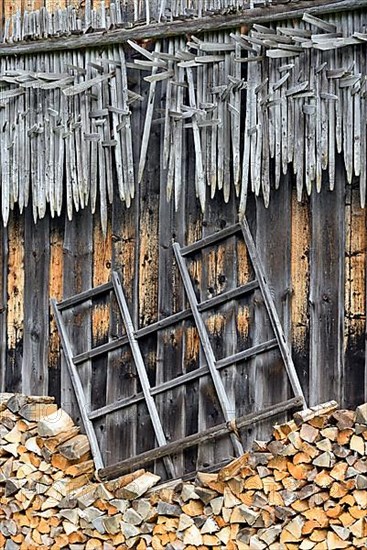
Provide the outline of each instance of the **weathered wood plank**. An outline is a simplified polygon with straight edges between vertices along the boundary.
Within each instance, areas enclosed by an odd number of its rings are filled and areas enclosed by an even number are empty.
[[[345,339],[344,343],[345,355],[345,376],[343,382],[343,404],[346,408],[364,400],[364,382],[365,360],[364,348],[366,315],[366,211],[360,207],[358,185],[347,186],[346,195],[345,222]]]
[[[313,194],[311,198],[311,236],[310,273],[310,364],[309,386],[310,406],[327,400],[332,395],[336,400],[340,401],[342,397],[342,390],[341,386],[344,372],[343,360],[344,300],[344,253],[345,249],[344,238],[345,216],[344,212],[345,174],[342,159],[338,156],[336,167],[336,179],[334,192],[329,192],[324,185],[319,195]],[[324,372],[328,372],[328,376],[324,376]]]
[[[183,188],[183,208],[179,212],[184,228],[186,240],[182,244],[191,245],[203,237],[203,215],[199,204],[194,193],[188,192],[195,173],[195,164],[184,162],[182,169],[185,175],[185,184]],[[201,366],[201,354],[199,336],[193,320],[184,322],[184,343],[183,366],[185,372],[194,371]],[[194,434],[200,430],[199,398],[201,387],[197,380],[186,385],[186,405],[185,409],[186,435]],[[190,275],[197,295],[199,295],[202,275],[202,265],[199,257],[195,256],[189,264]],[[195,447],[184,451],[186,471],[198,469],[200,463],[199,452]],[[191,132],[187,132],[184,138],[184,158],[190,158],[194,153],[194,146]],[[176,267],[178,278],[180,275]]]
[[[166,195],[165,182],[167,175],[167,166],[164,170],[164,140],[166,136],[162,130],[160,137],[161,141],[160,176],[159,229],[158,294],[158,318],[162,319],[184,309],[185,303],[183,288],[175,264],[172,242],[175,239],[182,243],[184,239],[184,219],[185,213],[181,211],[185,206],[181,206],[180,212],[176,214],[174,201],[168,199]],[[184,370],[183,359],[183,326],[182,322],[171,326],[157,334],[157,367],[156,384],[160,384],[180,376]],[[166,434],[168,442],[181,439],[185,436],[185,387],[181,386],[166,392],[156,399],[158,409]],[[177,475],[182,475],[185,470],[184,465],[184,455],[181,451],[171,457]],[[162,88],[161,106],[164,107],[164,96],[169,87],[167,83]],[[180,183],[185,188],[185,181]]]
[[[8,243],[7,228],[1,226],[0,231],[0,240],[1,244],[0,249],[0,321],[0,391],[5,393],[6,377],[6,358],[7,336],[7,277],[8,255]]]
[[[160,149],[160,128],[154,124],[150,137],[150,152],[146,160],[142,182],[137,188],[138,215],[136,219],[137,251],[137,293],[138,323],[135,328],[144,327],[156,321],[158,316],[158,269],[159,247],[158,239],[159,231],[159,195],[160,179],[159,175]],[[144,403],[137,406],[138,430],[136,452],[141,452],[147,450],[155,445],[155,438],[152,423],[146,406]],[[152,335],[139,343],[143,354],[150,384],[154,386],[156,375],[156,364],[157,342],[156,335]],[[140,91],[142,95],[148,95],[149,85],[143,80],[140,84]],[[154,109],[158,108],[159,104],[156,95]],[[141,131],[144,127],[145,121],[141,118]]]
[[[269,208],[266,210],[261,200],[256,201],[256,233],[255,242],[263,268],[287,342],[290,342],[290,243],[290,218],[291,206],[290,183],[289,176],[283,176],[279,189],[270,202]],[[259,356],[255,360],[255,367],[251,373],[249,383],[253,388],[254,402],[258,409],[287,398],[289,394],[289,386],[283,361],[278,350],[268,354]],[[259,293],[255,309],[255,330],[253,343],[256,344],[274,337],[274,333],[266,310]],[[255,427],[256,437],[259,438],[260,434]],[[272,230],[276,226],[276,231]]]
[[[23,346],[24,352],[22,367],[22,390],[28,395],[47,394],[48,384],[48,340],[45,336],[49,330],[49,299],[48,295],[50,250],[49,241],[49,218],[45,217],[36,224],[33,223],[31,210],[27,208],[25,214],[25,236],[24,247],[25,251],[24,264],[25,279],[24,284],[24,342]]]
[[[202,432],[202,433],[189,436],[182,440],[174,442],[152,452],[142,454],[140,457],[129,459],[122,463],[114,465],[109,468],[105,468],[99,471],[99,476],[104,480],[115,478],[136,466],[136,459],[139,458],[139,464],[144,465],[156,459],[203,442],[213,440],[221,437],[229,432],[227,423],[221,423]],[[250,427],[262,420],[275,416],[298,407],[302,406],[302,399],[296,397],[291,399],[266,408],[257,413],[250,414],[236,419],[236,426],[240,429],[248,426]]]
[[[291,287],[292,291],[291,298],[291,336],[292,354],[299,378],[307,400],[309,400],[308,390],[309,380],[309,306],[308,301],[310,286],[310,249],[311,245],[309,199],[305,196],[302,202],[298,202],[295,189],[292,189],[291,220]]]
[[[111,225],[109,223],[105,235],[100,221],[95,216],[93,230],[93,266],[92,283],[93,287],[108,283],[111,277],[112,245]],[[91,320],[91,345],[94,348],[108,342],[110,331],[110,312],[111,295],[108,294],[93,301],[93,306]],[[108,356],[100,356],[93,359],[91,367],[91,383],[92,387],[91,396],[91,403],[92,409],[99,408],[106,404],[107,379],[107,374]],[[94,424],[101,452],[105,456],[109,456],[107,447],[108,443],[107,438],[106,419],[102,419],[94,423]]]
[[[5,391],[22,391],[22,371],[21,367],[23,358],[24,309],[24,218],[14,212],[10,220],[8,228],[7,289],[8,298],[7,307],[7,357],[6,364]]]
[[[128,210],[121,201],[115,200],[112,205],[112,269],[118,273],[135,327],[138,327],[138,314],[139,310],[138,299],[139,271],[138,221],[139,215],[140,187],[138,187],[136,198]],[[137,406],[131,406],[127,412],[117,412],[106,417],[108,449],[107,464],[113,463],[121,457],[125,458],[136,455],[137,449],[138,428],[139,420]],[[107,371],[107,391],[106,402],[111,403],[119,399],[127,398],[139,391],[137,379],[137,374],[129,346],[125,346],[122,350],[110,354]],[[134,103],[130,107],[132,114],[133,151],[135,160],[139,158],[141,127],[141,111],[138,104]],[[117,303],[112,303],[111,314],[111,337],[118,337],[126,333],[118,310]],[[135,93],[140,94],[141,81],[136,70],[130,73],[130,89]]]
[[[255,356],[277,347],[277,340],[273,339],[266,342],[248,348],[237,353],[217,361],[216,368],[220,370],[228,366],[246,361]],[[150,392],[152,396],[155,396],[173,389],[181,387],[186,384],[209,374],[209,369],[205,366],[178,376],[171,380],[169,380],[151,388]],[[117,411],[143,401],[144,397],[143,393],[139,392],[130,397],[120,399],[103,407],[96,409],[89,413],[89,419],[99,418],[114,411]],[[248,388],[244,385],[240,389],[238,398],[243,400],[244,391]]]
[[[50,254],[49,277],[49,287],[48,289],[49,297],[58,301],[62,300],[64,271],[63,266],[63,241],[64,237],[63,232],[63,225],[60,219],[50,221],[50,235],[49,240]],[[55,320],[51,315],[49,330],[49,350],[48,365],[49,369],[48,382],[48,394],[55,396],[56,402],[60,402],[61,394],[61,354],[60,341]]]
[[[68,273],[63,282],[63,294],[65,298],[92,288],[92,254],[93,250],[92,229],[93,218],[91,213],[86,209],[77,214],[72,222],[65,220],[64,254],[64,273]],[[91,340],[91,325],[87,315],[88,307],[87,303],[82,306],[78,306],[70,312],[63,312],[67,321],[74,320],[69,328],[69,337],[75,346],[73,350],[75,354],[90,348]],[[74,419],[76,423],[80,423],[80,413],[77,406],[71,381],[63,358],[61,374],[61,405]],[[91,365],[87,362],[79,373],[85,392],[87,407],[91,404]]]

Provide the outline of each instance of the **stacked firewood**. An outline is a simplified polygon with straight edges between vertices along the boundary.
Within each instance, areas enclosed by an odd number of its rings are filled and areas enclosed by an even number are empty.
[[[194,482],[175,481],[156,487],[160,477],[142,469],[110,481],[100,482],[96,479],[88,441],[65,412],[54,404],[51,398],[0,394],[0,548],[8,550],[62,549],[79,550],[165,549],[170,550],[193,549],[287,549],[314,550],[367,548],[367,403],[352,411],[338,409],[334,401],[295,414],[293,420],[282,425],[276,425],[270,442],[254,442],[254,451],[236,459],[216,473],[198,472]]]

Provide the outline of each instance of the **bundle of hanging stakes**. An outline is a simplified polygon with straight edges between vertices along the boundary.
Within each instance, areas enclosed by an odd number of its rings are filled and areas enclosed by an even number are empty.
[[[136,188],[142,181],[153,128],[161,124],[161,169],[165,174],[167,199],[173,198],[178,209],[183,193],[182,183],[190,138],[195,153],[193,186],[203,210],[208,197],[222,190],[226,202],[234,191],[240,198],[240,214],[244,213],[249,190],[263,197],[266,206],[269,202],[272,181],[278,187],[291,165],[296,179],[298,198],[324,185],[334,189],[336,154],[343,153],[348,182],[359,176],[361,205],[366,203],[366,35],[364,28],[363,12],[345,12],[322,19],[305,13],[302,20],[264,26],[255,24],[248,33],[219,31],[189,37],[157,40],[151,49],[130,41],[123,46],[106,46],[102,49],[71,50],[0,58],[0,173],[3,223],[7,224],[10,209],[17,203],[21,212],[31,199],[35,220],[44,216],[48,205],[52,216],[59,215],[65,206],[70,220],[74,212],[89,205],[93,212],[99,207],[104,231],[107,224],[107,206],[113,199],[116,181],[119,197],[129,207]],[[140,91],[149,83],[146,96],[130,90],[141,74]],[[141,136],[132,131],[135,119],[143,114]],[[20,22],[13,29],[19,39]]]

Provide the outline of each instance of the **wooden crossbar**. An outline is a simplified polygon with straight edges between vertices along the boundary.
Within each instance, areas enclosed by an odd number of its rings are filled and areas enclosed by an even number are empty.
[[[164,457],[181,451],[196,445],[221,437],[232,432],[228,423],[223,423],[196,434],[194,434],[173,442],[163,447],[143,453],[135,457],[127,459],[109,467],[102,469],[99,473],[99,477],[103,480],[113,479],[128,472],[138,464],[142,467],[147,464]],[[299,397],[295,397],[266,408],[261,411],[242,416],[235,420],[236,427],[240,429],[277,415],[289,410],[294,410],[303,406],[303,400]]]

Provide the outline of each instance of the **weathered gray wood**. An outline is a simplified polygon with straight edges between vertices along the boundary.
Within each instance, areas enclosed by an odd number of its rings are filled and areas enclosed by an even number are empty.
[[[272,349],[277,347],[277,339],[273,339],[263,343],[255,345],[247,349],[234,354],[230,356],[219,359],[216,363],[216,367],[220,369],[226,366],[234,364],[250,358],[257,355],[261,354],[261,353]]]
[[[107,468],[102,469],[97,473],[102,480],[112,479],[119,476],[133,468],[138,464],[141,466],[167,455],[172,454],[178,450],[182,450],[201,443],[221,437],[231,431],[226,422],[217,426],[210,428],[199,434],[194,434],[183,439],[172,443],[153,451],[149,451],[138,456]],[[268,407],[261,411],[235,419],[236,425],[238,429],[248,426],[252,426],[256,423],[267,418],[275,416],[283,412],[302,407],[303,402],[301,398],[297,397],[282,402],[275,406]]]
[[[311,197],[312,231],[312,243],[310,261],[311,272],[310,277],[310,389],[310,405],[326,401],[326,395],[332,395],[338,401],[342,399],[341,391],[344,369],[343,361],[344,321],[344,303],[343,290],[345,253],[344,232],[345,217],[344,212],[344,198],[345,174],[341,158],[337,157],[335,190],[332,194],[323,188],[320,194]],[[328,372],[327,378],[323,375]]]
[[[84,302],[88,299],[92,299],[103,294],[108,292],[112,290],[113,286],[112,282],[109,282],[102,285],[86,290],[75,295],[65,299],[58,303],[58,307],[60,311],[71,308],[80,304]]]
[[[276,338],[267,342],[253,346],[247,349],[225,358],[221,359],[216,362],[216,368],[219,370],[233,364],[244,361],[268,351],[278,346]],[[202,367],[176,377],[151,388],[150,392],[152,396],[159,394],[178,387],[202,377],[210,374],[208,367]],[[139,393],[130,397],[124,398],[92,411],[88,413],[90,419],[98,418],[116,410],[125,408],[144,400],[144,393]]]
[[[233,15],[229,14],[208,16],[196,19],[180,20],[167,23],[155,23],[130,29],[120,29],[112,30],[107,33],[96,32],[75,37],[54,38],[43,41],[28,43],[1,44],[0,49],[0,56],[14,55],[75,49],[115,44],[129,40],[138,41],[146,39],[166,38],[186,34],[195,34],[199,31],[210,31],[228,29],[232,29],[242,25],[250,25],[254,23],[264,23],[302,17],[306,11],[311,14],[321,15],[331,13],[337,10],[341,12],[366,7],[367,0],[334,0],[327,4],[322,0],[304,0],[293,4],[256,8],[248,12]]]
[[[304,407],[306,403],[293,362],[283,329],[280,323],[279,319],[262,266],[246,219],[244,218],[241,224],[244,237],[259,284],[264,298],[265,304],[275,335],[277,339],[286,370],[295,396],[301,396],[304,400]]]
[[[23,392],[30,395],[47,394],[48,384],[48,340],[45,336],[49,329],[49,302],[47,294],[39,283],[41,281],[48,289],[49,277],[49,261],[50,257],[49,236],[49,221],[48,216],[34,225],[31,215],[30,209],[26,209],[25,221],[25,289],[24,298],[25,306],[24,329],[24,354],[22,368]]]
[[[0,232],[1,245],[0,250],[0,289],[1,287],[0,296],[0,391],[5,393],[6,373],[6,355],[7,333],[7,325],[6,321],[7,317],[6,311],[7,295],[7,267],[8,249],[7,228],[1,227]]]
[[[210,246],[219,242],[240,231],[241,229],[240,224],[234,224],[212,234],[207,236],[200,240],[190,245],[186,246],[181,249],[181,255],[186,256],[190,255],[197,251],[201,250],[203,247]]]
[[[134,177],[134,170],[130,175],[126,158],[129,154],[128,138],[129,130],[127,119],[131,117],[123,115],[125,126],[120,130],[121,138],[122,162],[126,163],[126,167],[123,171],[125,182],[126,205],[119,200],[113,200],[111,216],[112,244],[112,269],[116,271],[120,278],[135,326],[138,322],[138,306],[137,291],[139,278],[138,271],[138,231],[137,222],[139,214],[139,199],[135,200],[127,210],[128,198],[135,190],[130,188],[130,184]],[[111,306],[110,340],[119,338],[125,343],[123,347],[109,354],[107,369],[107,382],[106,401],[107,405],[130,397],[139,393],[138,386],[138,377],[125,331],[117,303],[114,299]],[[137,454],[137,443],[140,419],[136,406],[132,405],[126,410],[117,410],[112,414],[107,415],[106,422],[107,454],[106,463],[111,464],[119,460]],[[138,158],[138,151],[140,147],[140,109],[131,105],[134,115],[131,119],[134,138],[133,142],[135,158]],[[121,67],[116,66],[116,79],[120,78],[123,86],[125,75],[125,57],[120,47],[115,49],[115,57],[121,61]],[[140,79],[136,78],[136,72],[131,72],[131,78],[130,89],[135,92],[140,92]],[[117,105],[127,110],[127,89],[119,100],[117,96]],[[137,191],[139,198],[140,186]]]
[[[166,316],[172,317],[176,312],[185,311],[185,303],[183,287],[178,277],[172,246],[173,235],[182,242],[184,235],[184,205],[182,205],[180,211],[176,213],[174,200],[167,200],[165,184],[168,170],[164,170],[167,140],[170,136],[171,128],[170,121],[166,127],[161,129],[160,140],[161,147],[160,170],[159,216],[161,220],[165,219],[167,223],[159,223],[158,294],[158,318],[164,321]],[[186,434],[186,411],[185,386],[175,385],[170,389],[168,385],[184,372],[183,351],[184,338],[183,323],[179,322],[178,324],[169,326],[164,330],[159,330],[157,337],[157,360],[156,385],[167,385],[167,391],[159,396],[156,401],[162,422],[168,435],[168,441],[181,440]],[[185,470],[184,453],[178,453],[172,457],[177,475],[182,475]],[[172,83],[168,82],[161,89],[160,107],[164,110],[164,95],[170,93]],[[169,41],[169,51],[173,52],[174,40]],[[180,184],[185,185],[184,180]],[[157,463],[157,474],[159,472]],[[152,391],[152,395],[156,393]]]
[[[23,359],[24,309],[24,216],[20,216],[15,210],[12,214],[7,227],[7,242],[8,248],[7,263],[4,267],[7,273],[7,284],[4,285],[4,290],[7,294],[6,314],[7,324],[7,336],[5,349],[6,353],[5,386],[5,391],[22,392],[22,371],[21,367]]]
[[[139,185],[142,181],[143,175],[147,158],[148,146],[155,102],[156,85],[156,81],[154,79],[150,85],[144,124],[141,147],[137,180]],[[156,42],[155,52],[159,53],[161,47],[160,42]],[[155,65],[152,69],[152,76],[156,75],[158,69]]]
[[[63,296],[69,297],[92,287],[92,256],[93,250],[92,227],[92,215],[87,209],[78,213],[78,224],[65,219],[65,226],[63,246],[64,251],[63,262],[63,272],[68,275],[63,277]],[[63,314],[68,322],[68,335],[73,344],[73,353],[78,354],[90,347],[91,337],[91,321],[88,314],[89,304],[79,305],[70,310],[64,310]],[[81,412],[78,408],[67,367],[63,357],[61,372],[61,405],[72,417],[76,422],[80,422]],[[87,362],[78,368],[78,373],[83,385],[86,401],[89,408],[91,404],[91,364]],[[73,322],[76,315],[79,322]]]
[[[352,185],[346,187],[345,220],[345,273],[344,277],[345,299],[345,305],[344,322],[345,326],[344,361],[344,370],[345,374],[342,386],[343,398],[343,406],[348,407],[365,400],[365,387],[364,383],[366,358],[364,353],[365,325],[363,313],[365,306],[365,299],[363,295],[365,272],[364,268],[366,257],[366,211],[359,205],[359,196],[358,181],[353,181]]]
[[[174,243],[173,247],[175,252],[176,260],[184,283],[185,289],[200,337],[200,340],[211,375],[218,397],[224,417],[228,422],[234,418],[234,407],[229,401],[224,388],[223,383],[216,369],[216,360],[214,356],[213,351],[204,322],[197,308],[198,305],[197,300],[190,278],[185,261],[182,257],[180,251],[180,247],[178,243]],[[242,445],[234,435],[232,441],[235,451],[239,455],[243,452]]]

